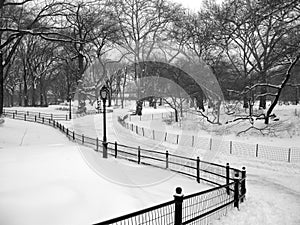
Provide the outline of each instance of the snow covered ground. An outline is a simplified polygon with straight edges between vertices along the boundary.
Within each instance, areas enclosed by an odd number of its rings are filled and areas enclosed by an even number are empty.
[[[225,165],[228,161],[232,167],[241,168],[246,165],[247,171],[247,199],[246,203],[241,205],[241,209],[239,212],[231,211],[229,215],[216,222],[216,224],[230,224],[249,225],[253,224],[280,225],[284,224],[289,225],[296,225],[300,224],[300,216],[298,212],[300,211],[300,165],[295,163],[277,162],[261,159],[237,157],[225,154],[218,151],[209,152],[185,146],[184,148],[164,142],[159,142],[139,136],[134,134],[130,134],[126,129],[119,126],[113,121],[117,118],[112,114],[108,114],[108,139],[112,141],[116,140],[121,143],[133,146],[139,145],[145,148],[151,148],[164,151],[167,149],[171,151],[189,156],[193,156],[200,155],[203,159],[203,155],[210,161]],[[72,122],[66,122],[71,125],[79,132],[86,133],[92,137],[98,136],[100,139],[102,134],[101,115],[93,115],[80,118]]]
[[[196,192],[208,188],[208,186],[198,184],[193,180],[167,171],[139,165],[120,160],[109,159],[104,161],[100,155],[91,149],[72,143],[57,130],[47,126],[28,122],[6,119],[5,123],[0,126],[0,225],[29,225],[42,224],[47,225],[90,224],[145,208],[172,199],[176,186],[181,186],[186,194]]]
[[[52,128],[43,126],[39,130],[35,126],[41,126],[7,119],[0,129],[0,146],[5,148],[0,150],[0,176],[1,184],[5,181],[6,185],[0,185],[0,214],[5,215],[4,219],[11,219],[11,224],[19,224],[15,215],[21,215],[29,221],[34,221],[37,217],[30,207],[26,209],[25,204],[34,205],[29,199],[15,198],[13,192],[19,192],[21,196],[33,196],[33,192],[40,193],[38,199],[43,199],[44,194],[57,193],[56,198],[51,198],[53,208],[49,213],[49,224],[70,224],[65,222],[70,220],[76,224],[86,224],[112,217],[129,212],[170,199],[175,186],[182,186],[186,194],[200,188],[194,181],[180,177],[182,180],[177,183],[173,180],[179,175],[169,177],[166,182],[156,182],[165,180],[169,175],[160,177],[155,175],[166,173],[163,169],[154,174],[155,169],[143,167],[136,170],[139,166],[112,159],[103,160],[95,152],[84,147],[73,144]],[[247,198],[245,203],[241,205],[240,211],[233,210],[227,216],[216,222],[216,224],[230,225],[235,224],[244,225],[258,224],[271,225],[300,225],[300,164],[287,163],[251,158],[242,158],[224,154],[218,151],[210,153],[201,150],[188,147],[180,148],[176,145],[152,140],[135,135],[117,124],[117,113],[110,113],[108,117],[108,140],[132,146],[139,146],[159,150],[168,150],[191,156],[207,154],[208,160],[223,164],[229,162],[231,166],[239,168],[246,165],[247,171]],[[78,132],[94,138],[97,136],[102,139],[102,115],[91,115],[64,122],[67,126],[72,127]],[[31,130],[36,130],[36,143],[40,143],[33,147],[20,146],[16,147],[20,143],[27,145],[26,138],[23,138],[27,126],[34,126]],[[65,191],[68,195],[76,193],[64,201],[60,209],[60,194]],[[45,139],[50,142],[47,147],[41,147],[42,134],[46,134]],[[151,183],[156,183],[156,185],[147,186],[145,181],[146,177],[152,177]],[[116,200],[109,199],[103,190],[113,194]],[[11,142],[2,143],[4,139],[3,134],[11,138]],[[46,188],[41,191],[31,191],[44,186],[51,186],[50,190]],[[125,204],[117,198],[129,200]],[[23,207],[18,205],[18,199],[23,203]],[[2,128],[9,128],[9,123],[14,123],[9,130]],[[45,206],[50,199],[43,201]],[[63,187],[62,192],[56,186]],[[16,131],[20,132],[20,135],[16,135]],[[53,221],[60,217],[60,221]],[[106,173],[97,173],[104,170]],[[52,215],[58,215],[54,219]],[[28,164],[24,163],[27,158]],[[40,174],[37,178],[35,173]],[[35,165],[34,170],[31,165]],[[54,193],[52,188],[54,183]]]

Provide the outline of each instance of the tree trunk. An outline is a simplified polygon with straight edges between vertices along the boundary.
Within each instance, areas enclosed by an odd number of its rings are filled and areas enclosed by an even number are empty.
[[[11,98],[11,104],[10,104],[13,108],[14,104],[14,97],[15,91],[15,87],[13,87],[11,91],[12,91]]]
[[[178,122],[178,110],[176,109],[174,109],[175,113],[175,122]]]
[[[269,124],[269,118],[273,110],[277,104],[283,89],[286,85],[289,80],[291,75],[291,71],[299,59],[300,57],[300,53],[291,64],[288,69],[286,73],[285,78],[282,83],[276,95],[274,100],[268,110],[265,119],[265,124]]]
[[[43,89],[43,85],[41,77],[40,80],[40,106],[44,106],[44,99],[43,92],[44,92]]]
[[[24,86],[23,90],[24,102],[24,106],[27,107],[28,105],[28,89],[27,85],[26,78],[24,75]]]
[[[243,98],[243,108],[245,109],[249,108],[248,99],[246,95],[244,95]]]
[[[266,95],[265,95],[267,92],[267,88],[266,86],[262,86],[261,89],[260,94],[264,96],[262,96],[260,97],[259,108],[266,109]],[[263,72],[262,75],[262,83],[267,83],[266,78],[266,72]]]
[[[3,59],[3,54],[1,50],[0,52],[0,117],[3,113],[4,95],[4,76]]]
[[[22,106],[22,84],[20,81],[19,86],[19,106]]]

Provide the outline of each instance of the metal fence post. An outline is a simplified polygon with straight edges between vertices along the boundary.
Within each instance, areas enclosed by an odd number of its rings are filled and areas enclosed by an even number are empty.
[[[35,114],[35,123],[37,120],[37,116]]]
[[[118,146],[117,141],[115,141],[115,158],[117,158],[117,152]]]
[[[167,141],[167,132],[165,132],[165,136],[164,141]]]
[[[75,132],[73,130],[73,134],[72,137],[73,135],[73,140],[75,140]]]
[[[200,183],[200,159],[198,155],[197,160],[197,182]]]
[[[177,133],[177,138],[176,142],[178,145],[179,141],[179,135]]]
[[[210,145],[209,150],[212,150],[212,138],[210,138]]]
[[[232,154],[232,141],[230,141],[230,154]]]
[[[39,119],[41,115],[40,111],[38,115],[39,115]]]
[[[166,169],[170,168],[169,167],[169,153],[170,152],[166,151]]]
[[[42,117],[42,122],[44,125],[44,117]]]
[[[192,147],[194,147],[195,138],[193,134],[192,139]]]
[[[244,167],[242,167],[242,174],[241,189],[241,196],[242,194],[241,202],[244,202],[246,191],[246,168]]]
[[[66,134],[68,138],[69,135],[69,129],[67,127]]]
[[[15,114],[13,112],[13,119],[15,119]]]
[[[229,163],[226,163],[226,184],[228,185],[230,181],[230,168]],[[230,187],[228,186],[227,185],[226,190],[228,195],[230,195]]]
[[[144,137],[144,127],[142,127],[142,134]]]
[[[235,174],[234,183],[234,207],[238,208],[239,210],[239,174],[237,173]]]
[[[138,134],[138,126],[136,126],[136,134]]]
[[[82,144],[84,144],[84,134],[82,134]]]
[[[24,121],[26,121],[26,114],[24,114]]]
[[[140,164],[141,160],[141,153],[140,146],[138,146],[138,164]]]
[[[256,145],[256,157],[258,157],[258,151],[259,147],[257,143]]]
[[[291,148],[289,148],[288,151],[288,161],[290,164],[291,160]]]
[[[177,187],[176,190],[176,194],[174,195],[175,205],[174,223],[174,225],[181,225],[182,223],[182,208],[183,198],[182,189],[181,187]]]

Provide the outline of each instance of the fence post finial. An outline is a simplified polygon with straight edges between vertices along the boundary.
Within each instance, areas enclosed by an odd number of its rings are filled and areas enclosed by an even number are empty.
[[[181,225],[182,223],[182,207],[183,199],[184,195],[182,193],[182,189],[181,187],[177,187],[175,191],[176,191],[175,196],[174,194],[175,206],[174,225]]]
[[[235,206],[238,210],[239,208],[239,202],[240,192],[239,188],[240,190],[239,185],[240,184],[239,181],[240,183],[239,177],[239,173],[237,173],[235,174],[234,183],[234,208]]]

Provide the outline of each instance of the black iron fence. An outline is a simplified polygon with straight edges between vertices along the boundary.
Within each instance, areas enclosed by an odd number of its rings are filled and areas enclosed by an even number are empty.
[[[139,224],[163,224],[161,225],[172,224],[178,225],[185,224],[208,224],[226,214],[233,207],[239,207],[239,203],[244,201],[246,193],[246,174],[245,167],[241,170],[235,168],[231,168],[228,163],[223,165],[200,160],[200,157],[192,158],[169,153],[168,151],[164,152],[123,145],[116,142],[108,142],[108,156],[117,158],[124,159],[141,164],[148,165],[165,169],[188,176],[196,180],[198,183],[203,182],[211,184],[215,186],[214,188],[204,191],[186,196],[182,195],[182,188],[177,188],[174,200],[116,218],[102,222],[96,223],[97,225],[112,224],[136,225]],[[95,151],[102,152],[102,141],[97,138],[88,137],[83,134],[78,134],[54,119],[56,114],[49,117],[40,117],[33,113],[12,112],[5,110],[4,115],[11,118],[40,123],[51,126],[58,129],[70,139],[80,144],[94,148]]]
[[[31,120],[36,118],[38,120],[45,118],[44,119],[58,120],[69,120],[69,115],[67,114],[55,114],[36,112],[28,111],[24,111],[12,110],[4,109],[3,112],[4,115],[16,119]]]
[[[237,141],[225,140],[221,140],[216,138],[197,136],[185,134],[183,135],[169,132],[165,131],[156,130],[141,126],[133,123],[134,121],[145,120],[149,119],[152,120],[164,118],[169,116],[169,114],[172,115],[172,113],[163,113],[159,114],[148,114],[142,117],[136,116],[132,116],[128,115],[123,118],[124,122],[122,124],[125,128],[138,135],[149,138],[155,140],[167,142],[172,144],[181,145],[209,150],[216,149],[221,149],[221,151],[227,154],[239,156],[253,157],[258,158],[277,161],[287,162],[291,163],[300,161],[300,147],[294,147],[270,146],[263,144],[245,143]],[[128,118],[130,122],[124,121]]]

